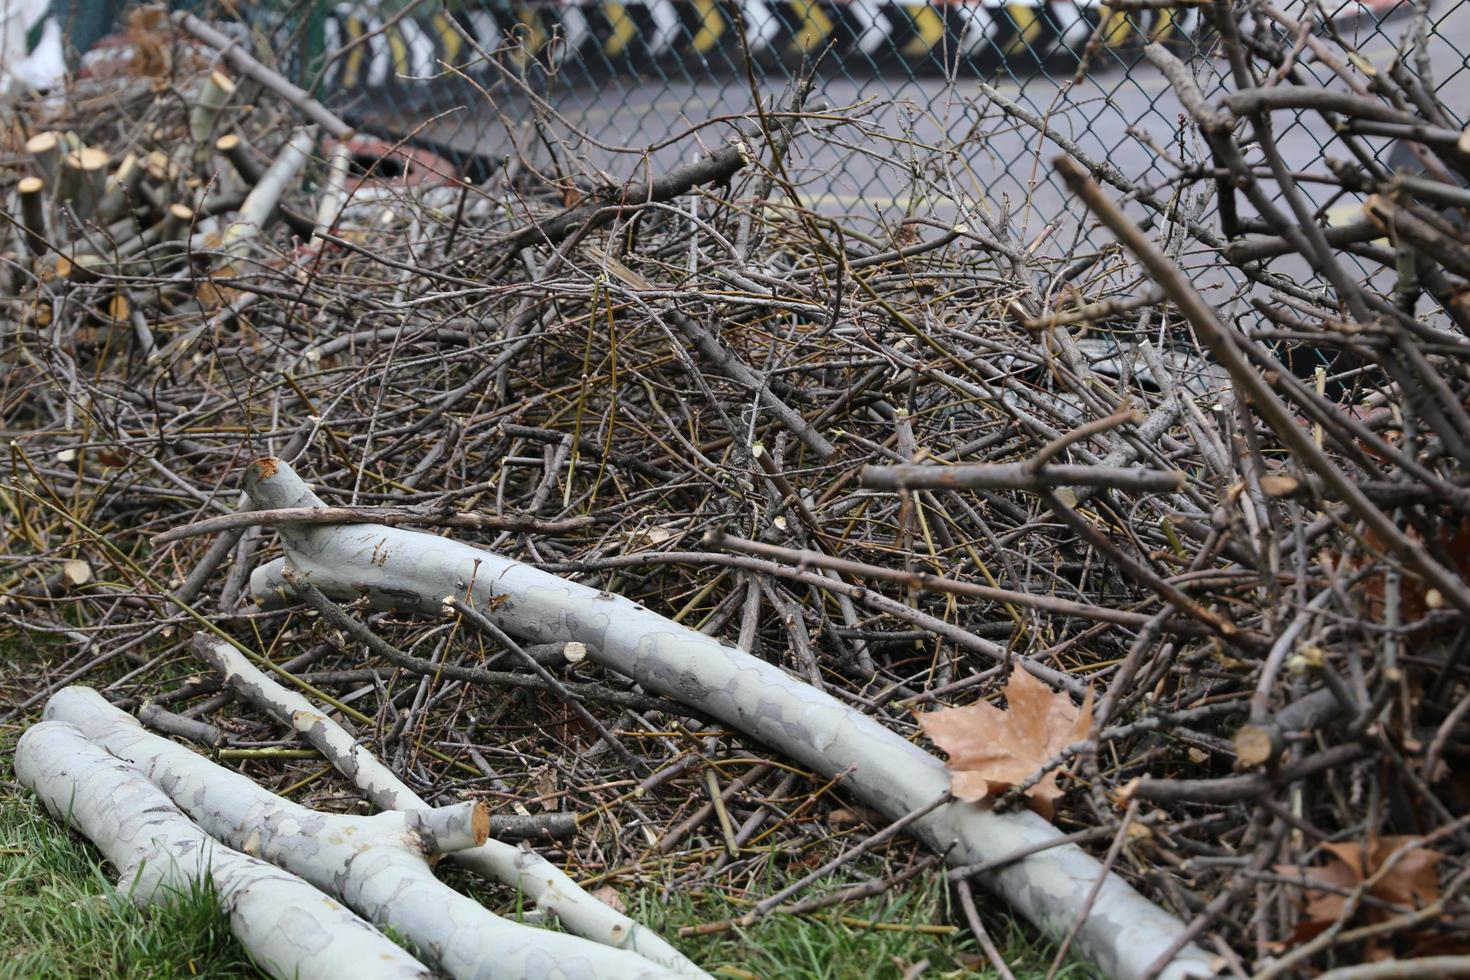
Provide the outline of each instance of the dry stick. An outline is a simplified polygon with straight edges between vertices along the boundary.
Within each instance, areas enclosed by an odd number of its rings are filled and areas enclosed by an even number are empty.
[[[76,217],[85,221],[93,216],[106,191],[107,169],[110,159],[105,150],[89,147],[83,147],[74,152],[66,154],[62,161],[60,177],[60,194],[62,199],[69,202]]]
[[[1445,980],[1470,977],[1470,955],[1447,955],[1407,959],[1394,959],[1370,963],[1364,963],[1337,968],[1317,975],[1317,980],[1424,980],[1428,978],[1439,978]]]
[[[249,145],[238,134],[230,133],[220,137],[215,143],[216,150],[226,158],[246,186],[253,188],[259,184],[267,171],[256,159]],[[319,228],[309,219],[284,206],[277,205],[270,218],[280,217],[302,241],[311,241]],[[336,150],[342,150],[346,144],[339,143]],[[335,150],[333,160],[335,165]]]
[[[355,130],[305,91],[258,61],[239,46],[237,42],[190,13],[181,10],[174,13],[172,19],[174,23],[198,39],[221,52],[222,56],[239,72],[286,101],[329,134],[344,141],[355,135]]]
[[[707,790],[719,824],[726,848],[727,855],[732,858],[738,857],[740,848],[735,835],[735,831],[714,770],[710,767],[704,773]]]
[[[215,143],[216,150],[227,159],[238,175],[245,184],[252,187],[258,184],[264,173],[264,168],[251,153],[249,146],[238,134],[229,133],[219,137]]]
[[[484,840],[479,846],[456,853],[451,859],[483,876],[509,883],[530,896],[540,909],[559,916],[572,933],[610,946],[626,948],[679,973],[702,977],[704,973],[661,938],[593,898],[535,852],[524,852],[495,840]],[[195,639],[195,650],[247,698],[303,736],[380,809],[385,811],[422,809],[425,802],[373,754],[360,746],[341,726],[320,712],[301,695],[283,688],[238,655],[232,648],[201,635]]]
[[[439,616],[444,595],[465,593],[505,630],[536,641],[582,639],[600,665],[634,678],[647,689],[689,701],[709,716],[777,747],[796,763],[842,781],[843,789],[896,821],[948,789],[948,774],[940,760],[859,711],[788,676],[778,668],[659,615],[622,596],[557,577],[492,552],[418,532],[372,525],[349,527],[285,527],[281,531],[286,558],[260,566],[252,576],[252,590],[269,593],[289,562],[299,581],[306,578],[340,596],[362,596],[379,605]],[[1081,949],[1118,977],[1136,977],[1166,950],[1172,951],[1169,978],[1184,978],[1209,956],[1176,935],[1183,923],[1137,893],[1117,875],[1109,875],[1096,909],[1076,939]],[[1051,849],[995,873],[989,882],[1024,914],[1058,935],[1066,930],[1086,888],[1097,876],[1101,865],[1073,845]],[[968,863],[1060,834],[1028,811],[997,815],[969,804],[950,803],[913,822],[908,830],[956,863]],[[320,502],[284,461],[262,458],[249,467],[246,481],[253,500],[262,507],[301,506]],[[1062,895],[1051,885],[1058,880],[1086,883]]]
[[[1233,742],[1239,764],[1244,767],[1257,767],[1275,761],[1286,748],[1289,736],[1298,732],[1316,732],[1322,726],[1345,712],[1357,713],[1357,706],[1350,703],[1344,704],[1341,695],[1331,687],[1324,687],[1296,700],[1274,715],[1266,716],[1243,725],[1235,734]]]
[[[860,479],[863,486],[880,490],[931,489],[959,490],[967,489],[1015,490],[1037,492],[1056,487],[1083,486],[1131,492],[1177,492],[1185,486],[1185,474],[1181,471],[1150,470],[1133,467],[1115,467],[1061,464],[1033,466],[1028,462],[1015,463],[935,465],[930,464],[868,465],[863,468]]]
[[[46,131],[31,137],[26,141],[25,152],[31,159],[32,165],[38,176],[44,180],[48,188],[54,189],[58,186],[63,142],[61,135],[53,131]]]
[[[716,810],[712,801],[702,805],[683,822],[667,831],[653,848],[660,854],[669,854],[691,833],[706,821]],[[763,763],[751,767],[744,773],[726,785],[719,795],[723,799],[730,799],[759,782],[774,771],[774,767]],[[691,756],[691,764],[698,756]]]
[[[774,394],[764,380],[727,349],[715,333],[677,310],[667,309],[664,314],[693,344],[703,357],[714,365],[721,374],[757,395],[781,422],[787,428],[822,459],[830,458],[836,452],[831,443],[807,423],[803,417]]]
[[[946,791],[927,803],[913,810],[866,839],[858,845],[845,851],[804,877],[762,900],[739,920],[741,925],[748,926],[758,921],[787,899],[801,892],[823,878],[897,835],[912,823],[953,800],[951,793]]]
[[[235,257],[243,255],[250,242],[257,238],[277,212],[280,200],[287,188],[296,178],[308,160],[315,139],[311,128],[303,127],[295,131],[272,163],[262,174],[242,204],[235,219],[224,231],[220,244],[222,250]]]
[[[994,943],[980,918],[974,902],[972,891],[968,881],[961,880],[957,888],[964,914],[972,932],[981,946],[987,958],[1002,980],[1015,980],[1014,976]]]
[[[945,875],[948,880],[962,882],[1048,848],[1068,843],[1084,843],[1108,837],[1114,833],[1112,827],[1094,827],[1064,835],[1053,840],[1030,845],[1003,856],[974,864],[956,867],[948,870]]]
[[[1360,759],[1367,754],[1367,749],[1358,742],[1334,746],[1283,768],[1273,775],[1248,775],[1196,780],[1143,778],[1131,791],[1137,798],[1160,802],[1231,803],[1263,797],[1280,787],[1310,776],[1347,765]]]
[[[188,123],[190,136],[202,152],[207,154],[206,142],[213,132],[220,113],[236,92],[236,84],[221,71],[213,71],[201,89],[197,100],[191,110]]]
[[[831,556],[817,551],[792,549],[756,541],[732,537],[719,530],[706,532],[702,543],[709,548],[738,552],[793,564],[800,569],[811,567],[829,569],[856,577],[895,582],[913,589],[964,596],[1034,608],[1059,615],[1072,616],[1133,627],[1144,626],[1153,616],[1068,600],[1052,596],[990,587],[943,577],[928,573],[889,568]]]
[[[347,775],[376,803],[389,788],[399,795],[404,806],[411,797],[414,808],[427,806],[391,773],[344,728],[317,711],[304,696],[287,690],[252,665],[234,648],[202,633],[196,634],[190,646],[223,677],[227,688],[294,730],[321,753],[339,771]],[[496,814],[489,816],[491,837],[542,841],[573,838],[577,831],[577,813],[547,813],[538,815]],[[149,726],[212,747],[224,741],[217,729],[198,720],[164,712],[149,701],[140,708],[137,716]],[[205,738],[210,730],[215,734],[213,742]],[[159,713],[166,715],[165,724],[159,724]]]
[[[1256,633],[1243,631],[1229,619],[1208,609],[1125,551],[1053,491],[1043,491],[1041,497],[1055,515],[1102,554],[1106,559],[1149,588],[1180,611],[1204,624],[1228,642],[1252,650],[1266,647],[1265,638]]]
[[[595,519],[586,516],[555,520],[547,520],[521,515],[502,516],[467,513],[426,513],[386,507],[309,507],[240,512],[216,516],[170,529],[154,536],[151,543],[157,547],[191,537],[255,526],[275,527],[285,524],[329,524],[371,522],[394,526],[428,526],[548,534],[565,534],[591,525]]]
[[[1294,415],[1239,350],[1228,327],[1210,305],[1156,246],[1108,199],[1082,166],[1067,157],[1057,157],[1054,164],[1067,184],[1147,270],[1196,330],[1216,361],[1226,368],[1235,384],[1245,391],[1251,404],[1301,462],[1319,475],[1370,530],[1463,613],[1470,613],[1470,586],[1433,559],[1425,549],[1406,535],[1327,456],[1296,422]]]
[[[330,233],[336,231],[336,224],[348,199],[347,184],[352,157],[351,150],[346,142],[338,142],[333,148],[329,161],[327,178],[322,191],[316,215],[316,228],[320,231]]]
[[[439,676],[471,683],[492,686],[522,687],[538,690],[554,690],[541,679],[519,674],[437,663],[410,655],[393,646],[325,596],[307,580],[288,571],[284,576],[290,585],[306,603],[354,639],[366,645],[376,654],[394,665],[419,675]],[[562,684],[564,688],[578,697],[604,701],[639,711],[659,710],[687,716],[695,713],[678,703],[655,697],[616,690],[592,684]]]
[[[518,643],[476,609],[453,596],[445,596],[444,605],[465,618],[476,628],[502,645],[525,662],[550,690],[556,693],[577,716],[596,731],[601,739],[639,776],[648,775],[647,765],[631,753],[613,733],[591,714],[576,696]]]
[[[1436,781],[1437,764],[1449,741],[1451,734],[1459,730],[1459,726],[1470,712],[1470,692],[1447,714],[1437,730],[1424,756],[1423,770],[1425,781],[1432,783]]]
[[[225,743],[225,737],[219,728],[209,723],[175,714],[150,701],[146,701],[138,710],[137,717],[148,727],[161,732],[178,736],[210,748],[217,748]]]
[[[525,248],[541,245],[555,245],[574,233],[593,229],[642,204],[668,201],[686,193],[696,185],[726,182],[748,164],[748,149],[742,142],[732,144],[692,163],[679,166],[652,180],[635,178],[603,199],[572,207],[548,219],[531,224],[500,242],[499,246],[507,257],[513,257]]]
[[[938,855],[926,854],[908,868],[890,877],[864,882],[777,908],[772,912],[784,915],[802,915],[835,905],[843,904],[884,893],[926,871],[940,860]],[[679,931],[679,937],[699,937],[729,932],[743,927],[740,917],[682,927]]]
[[[1019,662],[1030,673],[1052,685],[1080,696],[1084,695],[1087,685],[1068,673],[1048,666],[1032,658],[1011,651],[964,628],[923,612],[868,588],[777,563],[739,555],[724,555],[701,552],[671,552],[631,555],[575,564],[600,568],[610,568],[649,563],[711,563],[772,575],[845,596],[876,611],[900,619],[951,641],[961,648],[973,651],[997,663]]]

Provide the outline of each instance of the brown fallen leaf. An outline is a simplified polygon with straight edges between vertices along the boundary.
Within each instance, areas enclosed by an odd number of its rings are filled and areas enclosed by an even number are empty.
[[[625,913],[627,910],[619,892],[610,885],[605,885],[592,891],[591,896],[618,912]]]
[[[983,701],[967,707],[942,709],[920,715],[918,720],[926,735],[950,756],[951,791],[958,800],[977,801],[1023,783],[1065,747],[1085,738],[1092,722],[1092,691],[1088,692],[1080,709],[1065,692],[1059,694],[1021,668],[1013,671],[1004,689],[1008,707],[1005,711]],[[1054,769],[1026,792],[1029,806],[1041,816],[1051,819],[1056,801],[1062,794]]]
[[[1336,891],[1325,891],[1323,887],[1350,891],[1377,875],[1390,856],[1400,848],[1419,840],[1410,836],[1387,836],[1370,839],[1365,847],[1358,841],[1323,844],[1327,862],[1319,866],[1282,865],[1275,869],[1280,873],[1304,879],[1303,897],[1304,918],[1293,935],[1294,942],[1308,939],[1337,922],[1346,910],[1347,895]],[[1435,867],[1442,855],[1430,848],[1412,847],[1367,888],[1367,894],[1398,907],[1419,908],[1436,901],[1440,895]],[[1385,921],[1394,914],[1387,909],[1360,903],[1353,918],[1363,924]]]

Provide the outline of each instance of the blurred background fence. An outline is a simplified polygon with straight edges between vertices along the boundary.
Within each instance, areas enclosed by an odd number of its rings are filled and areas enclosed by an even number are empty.
[[[1214,56],[1215,37],[1197,0],[1121,0],[1112,7],[1085,0],[888,3],[869,0],[641,0],[623,3],[570,0],[366,0],[209,3],[182,4],[230,20],[264,54],[367,132],[420,143],[478,176],[515,158],[552,175],[590,167],[623,179],[643,168],[655,174],[726,138],[729,130],[702,128],[709,120],[750,112],[757,97],[775,106],[803,65],[816,64],[816,85],[807,104],[852,121],[840,135],[805,148],[790,170],[804,205],[888,223],[923,214],[953,220],[962,200],[984,200],[1007,216],[1026,240],[1052,235],[1069,210],[1051,171],[1052,145],[1021,119],[1025,113],[1096,160],[1110,161],[1133,180],[1167,185],[1167,162],[1198,159],[1180,139],[1180,106],[1162,77],[1139,55],[1146,40],[1165,41],[1194,64],[1207,94],[1228,68]],[[1408,35],[1405,65],[1442,93],[1455,111],[1470,109],[1470,2],[1439,0],[1421,12],[1413,3],[1279,0],[1280,18],[1269,24],[1241,24],[1242,32],[1297,30],[1300,57],[1291,70],[1332,85],[1331,66],[1315,56],[1309,38],[1332,32],[1348,40],[1367,62],[1384,69]],[[116,29],[123,0],[56,0],[53,10],[75,50]],[[1284,126],[1277,138],[1289,163],[1304,170],[1320,162],[1319,121],[1311,115]],[[1385,140],[1380,149],[1412,167],[1412,157]],[[943,171],[926,172],[925,160],[945,159]]]

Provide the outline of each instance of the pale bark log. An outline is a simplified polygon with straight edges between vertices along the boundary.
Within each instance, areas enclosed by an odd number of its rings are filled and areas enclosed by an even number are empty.
[[[275,214],[283,194],[294,181],[306,163],[314,142],[314,135],[311,129],[303,128],[295,131],[270,166],[261,176],[243,202],[234,221],[225,229],[219,247],[234,258],[242,256]]]
[[[950,786],[944,763],[870,718],[732,646],[679,625],[625,598],[577,584],[482,550],[436,536],[373,525],[288,527],[278,529],[290,564],[324,592],[347,600],[365,597],[376,606],[439,615],[446,595],[473,604],[508,633],[537,642],[582,641],[596,663],[635,679],[645,690],[669,696],[763,741],[829,778],[844,774],[842,785],[861,801],[895,820],[929,803]],[[1064,937],[1079,914],[1086,913],[1075,947],[1114,978],[1140,977],[1179,937],[1184,924],[1150,902],[1074,844],[1037,852],[986,875],[984,882],[1050,935]],[[938,808],[909,826],[912,833],[955,864],[977,863],[1056,840],[1059,831],[1030,811],[1001,814],[958,801]],[[322,506],[321,501],[284,462],[266,458],[250,466],[246,488],[258,508]],[[1159,977],[1213,976],[1207,952],[1188,943]],[[251,587],[259,597],[283,586],[281,560],[256,569]]]
[[[298,875],[376,924],[390,925],[454,978],[549,978],[669,978],[671,973],[634,954],[600,946],[579,938],[510,922],[436,880],[425,855],[428,850],[465,843],[464,835],[448,828],[430,843],[417,832],[424,820],[449,828],[463,820],[467,809],[459,806],[447,814],[386,812],[364,817],[320,813],[275,796],[247,778],[216,765],[186,748],[149,732],[88,687],[69,687],[51,696],[45,717],[71,723],[95,744],[130,763],[191,816],[211,837]]]
[[[348,199],[347,184],[351,161],[351,150],[345,142],[338,142],[333,148],[329,161],[328,174],[320,199],[316,216],[316,228],[322,232],[337,233],[336,224]]]
[[[544,858],[498,841],[488,840],[480,847],[460,851],[450,856],[458,864],[484,876],[511,885],[531,899],[539,910],[558,919],[573,934],[613,947],[631,950],[658,964],[685,975],[703,977],[707,975],[662,938],[592,896]],[[428,805],[370,752],[357,743],[346,730],[318,710],[302,695],[289,691],[249,663],[236,649],[202,634],[194,642],[195,650],[214,667],[237,693],[301,735],[381,810],[421,809]]]
[[[174,23],[198,39],[220,51],[223,58],[242,75],[251,79],[283,99],[331,135],[341,140],[349,139],[355,134],[355,130],[302,89],[275,71],[263,65],[248,53],[238,42],[187,11],[180,10],[171,15]]]
[[[223,72],[213,71],[203,85],[189,115],[189,130],[191,138],[207,158],[207,141],[212,134],[221,111],[236,92],[236,84]]]
[[[194,882],[209,879],[234,934],[260,967],[281,980],[402,980],[432,977],[429,970],[363,920],[298,877],[261,860],[223,847],[192,821],[140,772],[92,743],[75,727],[60,721],[44,721],[27,730],[16,747],[15,766],[18,779],[38,794],[46,808],[92,841],[119,873],[118,891],[140,905],[162,903],[188,891]]]
[[[47,228],[44,196],[46,191],[44,180],[38,177],[27,177],[21,179],[17,185],[22,219],[23,239],[32,257],[40,258],[47,250]]]

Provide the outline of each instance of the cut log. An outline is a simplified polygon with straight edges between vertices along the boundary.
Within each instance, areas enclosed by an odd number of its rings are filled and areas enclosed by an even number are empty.
[[[90,742],[77,728],[59,721],[46,721],[29,728],[16,747],[15,768],[19,780],[39,796],[46,808],[92,841],[119,873],[118,891],[140,905],[168,902],[202,878],[211,882],[234,935],[262,969],[281,980],[401,980],[432,977],[429,970],[363,920],[298,877],[268,863],[220,845],[191,820],[139,771]]]
[[[255,570],[251,588],[260,599],[290,592],[283,574],[285,560],[323,592],[343,599],[365,598],[376,606],[440,616],[445,595],[472,604],[508,633],[535,642],[580,641],[596,663],[636,680],[647,692],[664,694],[762,741],[828,778],[843,776],[842,785],[860,801],[895,820],[927,805],[950,787],[944,763],[867,716],[733,646],[677,624],[625,598],[565,580],[495,554],[437,536],[376,525],[283,526],[278,529],[287,556]],[[1116,978],[1138,978],[1179,939],[1185,925],[1153,904],[1076,845],[1065,844],[1039,851],[988,874],[983,880],[1021,914],[1053,937],[1067,936],[1079,915],[1085,915],[1074,941],[1079,952]],[[1061,834],[1032,812],[996,813],[971,803],[955,802],[937,808],[910,824],[910,832],[954,864],[973,864],[1044,846]],[[251,464],[246,490],[257,508],[324,506],[286,462],[268,457]],[[1213,976],[1208,953],[1187,943],[1158,977]]]
[[[595,898],[539,855],[488,839],[480,846],[452,854],[453,861],[485,877],[517,887],[544,913],[560,921],[572,933],[605,945],[631,950],[653,962],[685,975],[705,978],[706,974],[659,936]],[[287,690],[252,665],[233,647],[202,634],[195,638],[194,649],[217,670],[236,693],[294,730],[324,754],[330,763],[382,810],[423,809],[427,804],[338,724],[316,709],[305,697]]]
[[[298,875],[376,924],[393,928],[455,978],[637,978],[647,980],[674,976],[637,955],[500,918],[437,880],[427,858],[432,854],[472,846],[475,838],[463,831],[466,822],[474,825],[477,803],[410,813],[386,812],[364,817],[320,813],[281,798],[182,746],[149,732],[90,688],[69,686],[51,697],[44,712],[47,719],[71,723],[90,741],[132,764],[215,839]]]

